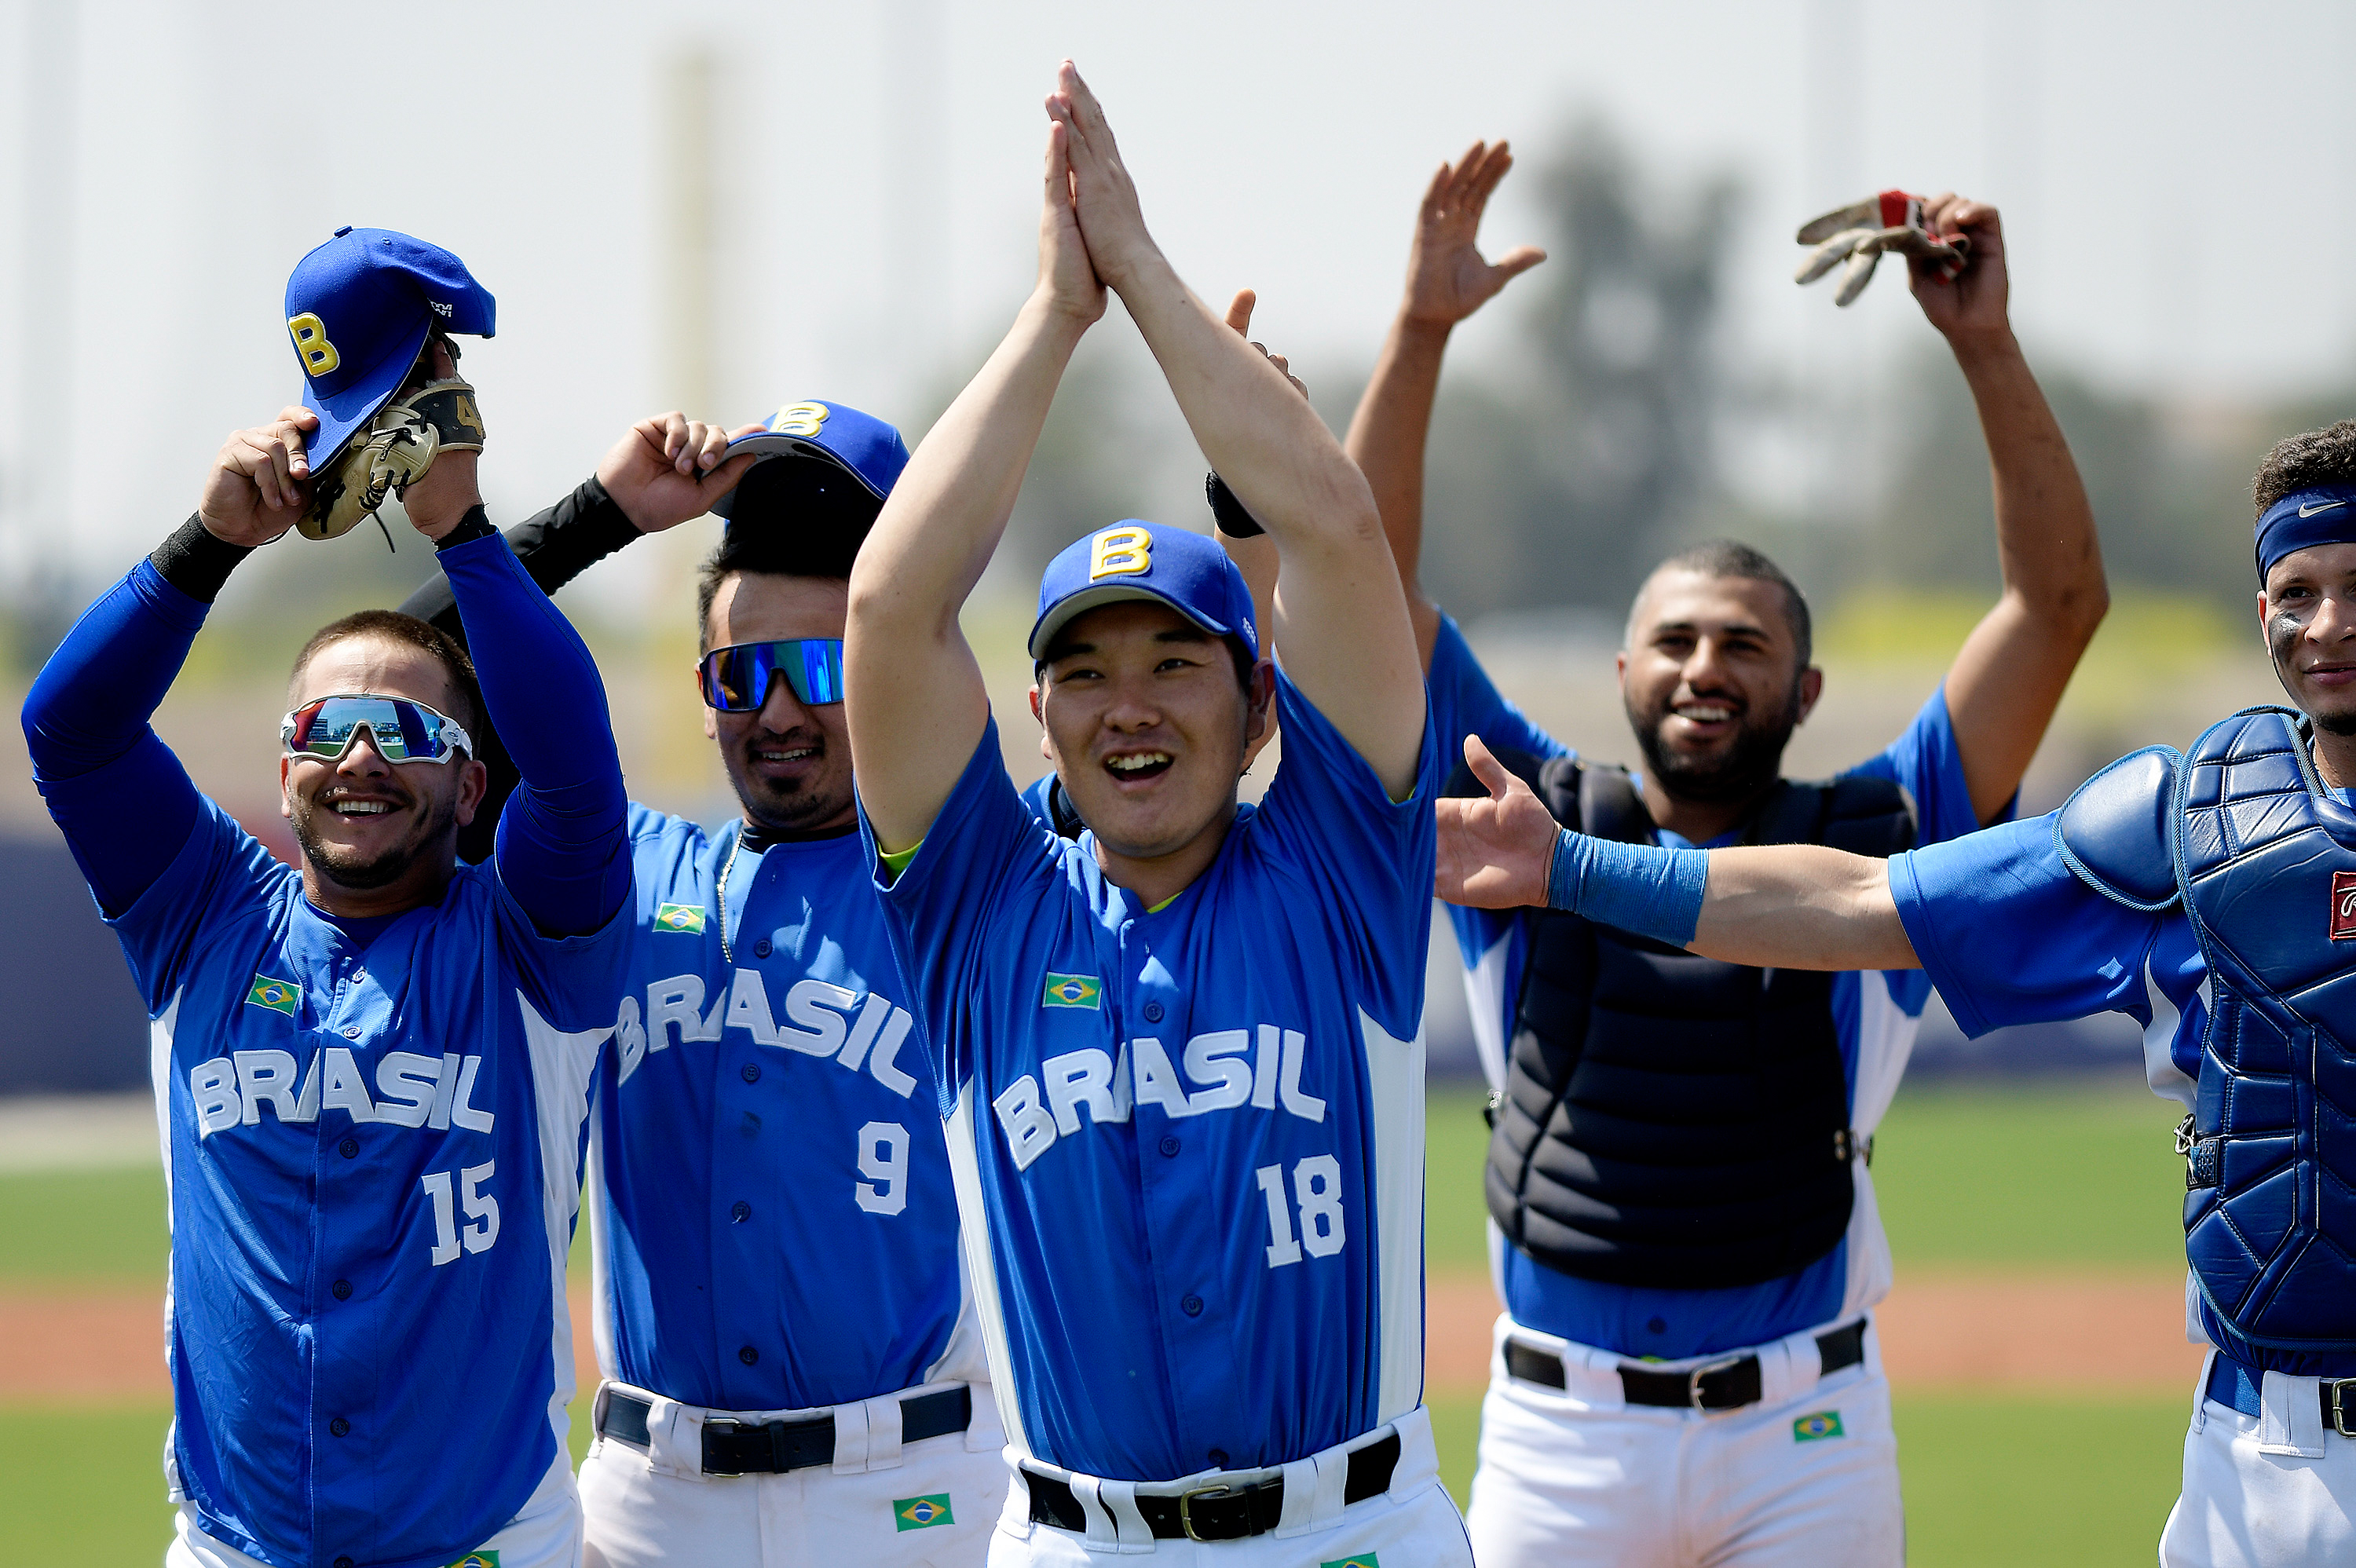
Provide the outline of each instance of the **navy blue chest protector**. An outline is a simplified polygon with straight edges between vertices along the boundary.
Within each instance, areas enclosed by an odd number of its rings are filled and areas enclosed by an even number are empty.
[[[1556,911],[1533,912],[1505,1085],[1497,1101],[1484,1183],[1488,1209],[1508,1240],[1558,1272],[1606,1283],[1673,1289],[1724,1288],[1783,1277],[1827,1253],[1846,1233],[1854,1202],[1853,1157],[1864,1152],[1850,1132],[1847,1078],[1831,1007],[1832,975],[1722,964]],[[1777,783],[1744,824],[1744,843],[1821,843],[1880,858],[1911,848],[1916,831],[1911,801],[1893,781],[1857,775],[1826,784]],[[1623,841],[1651,842],[1654,828],[1624,770],[1500,752],[1566,827]],[[1486,794],[1462,769],[1447,794]]]
[[[2156,912],[2181,902],[2208,968],[2207,1007],[2194,1112],[2179,1130],[2179,1150],[2187,1157],[2186,1246],[2194,1280],[2223,1332],[2224,1350],[2356,1351],[2356,816],[2329,795],[2313,768],[2304,719],[2289,709],[2249,709],[2207,730],[2186,757],[2157,747],[2120,759],[2081,787],[2055,821],[2061,855],[2082,880],[2127,907]]]

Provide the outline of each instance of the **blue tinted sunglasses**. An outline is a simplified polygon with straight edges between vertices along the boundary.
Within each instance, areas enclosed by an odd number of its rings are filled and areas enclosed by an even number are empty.
[[[775,679],[784,679],[798,702],[809,707],[843,701],[843,642],[840,639],[799,639],[742,644],[713,649],[703,657],[699,671],[702,697],[708,706],[723,712],[756,711],[763,704]]]
[[[367,730],[379,754],[391,763],[442,762],[458,751],[472,756],[474,744],[463,727],[428,706],[410,699],[362,694],[336,694],[318,699],[285,714],[282,721],[282,745],[286,755],[312,755],[331,761],[342,758],[362,729]]]

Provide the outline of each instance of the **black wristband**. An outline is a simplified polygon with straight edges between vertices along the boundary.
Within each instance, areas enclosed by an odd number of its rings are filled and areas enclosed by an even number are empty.
[[[478,503],[468,510],[460,522],[434,543],[437,551],[497,535],[489,523],[486,507]]]
[[[1240,539],[1259,536],[1266,532],[1215,470],[1207,475],[1205,483],[1206,496],[1218,530],[1228,537]]]
[[[235,567],[257,548],[236,545],[220,539],[205,528],[198,515],[193,515],[149,556],[150,562],[166,581],[199,603],[211,603]]]

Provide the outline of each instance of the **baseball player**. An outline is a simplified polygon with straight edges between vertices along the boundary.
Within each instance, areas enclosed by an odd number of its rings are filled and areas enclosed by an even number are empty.
[[[720,834],[638,805],[629,814],[637,898],[616,1048],[600,1063],[587,1164],[601,1389],[581,1479],[590,1564],[979,1563],[1006,1487],[1001,1427],[958,1268],[956,1204],[935,1090],[857,831],[841,677],[846,580],[853,556],[908,456],[892,426],[839,402],[796,401],[736,437],[675,414],[640,421],[573,494],[511,535],[529,571],[551,589],[615,549],[716,509],[729,523],[699,579],[701,705],[743,815]],[[440,624],[455,620],[447,586],[436,580],[404,606]]]
[[[1919,974],[1763,972],[1682,955],[1589,920],[1533,911],[1458,910],[1456,923],[1495,1127],[1484,1178],[1501,1317],[1468,1521],[1482,1563],[1889,1564],[1901,1561],[1903,1520],[1887,1395],[1869,1325],[1891,1271],[1868,1172],[1873,1131],[1896,1090],[1929,989]],[[1502,699],[1454,624],[1414,586],[1422,535],[1422,451],[1449,331],[1544,255],[1526,247],[1488,263],[1475,246],[1483,207],[1512,164],[1507,147],[1476,144],[1425,193],[1401,307],[1348,437],[1381,507],[1428,671],[1435,726],[1452,754],[1476,735],[1529,780],[1564,823],[1608,838],[1668,845],[1815,841],[1879,854],[1956,837],[2009,815],[2018,784],[2106,600],[2092,517],[2066,446],[2007,325],[2005,250],[1995,209],[1954,196],[1932,203],[1934,222],[1974,237],[1969,265],[1954,283],[1921,267],[1913,291],[1973,387],[1990,454],[2004,594],[1967,639],[1944,681],[1895,742],[1829,784],[1781,779],[1783,745],[1819,699],[1805,602],[1778,567],[1741,544],[1708,544],[1670,558],[1637,593],[1617,669],[1642,765],[1630,771],[1581,759]]]
[[[1183,1563],[1469,1563],[1460,1518],[1440,1486],[1420,1393],[1421,998],[1431,796],[1439,779],[1400,594],[1363,480],[1285,377],[1192,295],[1151,241],[1103,113],[1067,60],[1051,96],[1039,282],[1003,344],[925,439],[852,569],[846,671],[862,812],[944,1093],[966,1248],[1015,1469],[991,1561],[1080,1564],[1114,1551]],[[1212,464],[1274,539],[1284,573],[1274,613],[1286,667],[1264,664],[1243,577],[1205,537],[1136,520],[1096,529],[1049,565],[1029,646],[1039,669],[1031,701],[1060,784],[1087,831],[1067,842],[1025,810],[1006,773],[980,674],[957,614],[996,547],[1066,362],[1110,289],[1121,293]],[[1285,756],[1257,810],[1237,805],[1237,773],[1272,703],[1282,714]]]
[[[2356,1221],[2343,1199],[2356,1172],[2348,1094],[2356,1019],[2349,984],[2356,931],[2356,421],[2278,444],[2255,476],[2259,624],[2292,709],[2254,708],[2210,728],[2185,755],[2159,746],[2134,752],[2094,775],[2059,812],[1878,861],[1814,846],[1696,850],[1614,844],[1563,832],[1474,741],[1466,749],[1489,798],[1442,803],[1439,882],[1443,896],[1491,907],[1541,902],[1732,964],[1818,969],[1923,969],[1972,1036],[2003,1025],[2123,1011],[2146,1027],[2146,1073],[2154,1092],[2186,1107],[2177,1143],[2187,1160],[2188,1334],[2210,1346],[2184,1452],[2182,1490],[2159,1542],[2164,1565],[2247,1568],[2348,1561],[2356,1553]]]
[[[192,517],[82,616],[33,684],[23,715],[37,782],[123,949],[154,1019],[154,1069],[174,1243],[166,1331],[176,1411],[165,1467],[179,1511],[170,1565],[416,1568],[466,1562],[555,1568],[579,1561],[580,1519],[564,1439],[573,1365],[564,1289],[590,1075],[622,987],[629,876],[621,776],[598,677],[584,647],[485,521],[472,450],[443,449],[421,468],[412,390],[455,380],[444,330],[490,335],[494,304],[454,255],[402,234],[344,230],[298,265],[286,291],[291,331],[306,365],[305,406],[229,437]],[[319,516],[337,485],[372,485],[393,462],[411,522],[435,543],[473,641],[474,659],[423,623],[380,611],[344,618],[315,634],[294,662],[278,773],[300,860],[284,868],[193,784],[149,724],[223,581],[251,550]],[[497,712],[523,779],[490,866],[456,868],[454,838],[483,791],[468,732]],[[341,459],[388,436],[357,475]]]

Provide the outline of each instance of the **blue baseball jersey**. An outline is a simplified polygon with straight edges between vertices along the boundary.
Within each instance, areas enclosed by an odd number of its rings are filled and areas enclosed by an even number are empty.
[[[372,1568],[436,1568],[506,1523],[563,1455],[573,1363],[564,1289],[593,1061],[610,1031],[627,928],[618,918],[593,936],[543,938],[488,864],[460,868],[440,901],[350,933],[307,902],[299,878],[207,800],[185,848],[113,925],[153,1018],[152,1075],[162,1118],[174,1252],[166,1344],[177,1413],[167,1462],[175,1492],[219,1541],[283,1568],[347,1558]]]
[[[692,823],[635,805],[629,817],[637,892],[627,981],[612,1051],[600,1065],[589,1164],[598,1359],[606,1376],[695,1405],[754,1412],[844,1404],[937,1380],[985,1381],[978,1335],[955,1335],[963,1307],[955,1204],[935,1083],[858,833],[739,850],[737,827],[712,837]],[[725,868],[730,961],[723,954],[719,878]]]
[[[2071,873],[2056,845],[2053,816],[1997,827],[1896,858],[1890,865],[1890,891],[1917,955],[1965,1034],[1976,1037],[1998,1027],[2122,1012],[2143,1027],[2147,1081],[2156,1094],[2192,1110],[2209,1011],[2206,962],[2180,905],[2154,914],[2131,911],[2094,891]],[[2356,1357],[2259,1349],[2259,1367],[2302,1376],[2356,1377]],[[2206,1304],[2188,1289],[2188,1333],[2212,1343],[2222,1342]],[[2333,790],[2343,805],[2356,805],[2351,792]],[[2180,1195],[2154,1193],[2155,1203]]]
[[[942,1081],[968,1264],[1014,1449],[1085,1475],[1152,1481],[1294,1461],[1394,1420],[1419,1403],[1422,1363],[1423,974],[1429,938],[1437,752],[1427,731],[1413,791],[1394,804],[1366,764],[1280,671],[1283,758],[1258,806],[1241,806],[1214,863],[1179,896],[1151,912],[1100,875],[1090,837],[1062,841],[1017,797],[990,725],[923,844],[884,898]]]
[[[1830,1253],[1791,1275],[1755,1285],[1709,1289],[1671,1289],[1619,1285],[1574,1277],[1549,1267],[1490,1229],[1499,1296],[1515,1321],[1541,1331],[1624,1355],[1682,1359],[1756,1345],[1861,1313],[1887,1295],[1893,1273],[1868,1171],[1855,1167],[1856,1196],[1847,1232]],[[1847,972],[1835,976],[1831,1005],[1848,1087],[1851,1127],[1869,1135],[1886,1113],[1908,1060],[1932,985],[1918,972]],[[1507,1047],[1515,1030],[1531,920],[1526,912],[1450,907],[1463,964],[1475,1041],[1493,1089],[1504,1086]],[[1978,829],[1943,691],[1934,693],[1893,745],[1848,772],[1895,780],[1913,799],[1922,843],[1953,838]],[[1547,758],[1572,754],[1498,693],[1452,620],[1443,619],[1428,675],[1435,724],[1457,755],[1464,735]],[[1676,834],[1661,832],[1656,841],[1673,848],[1697,848]]]

